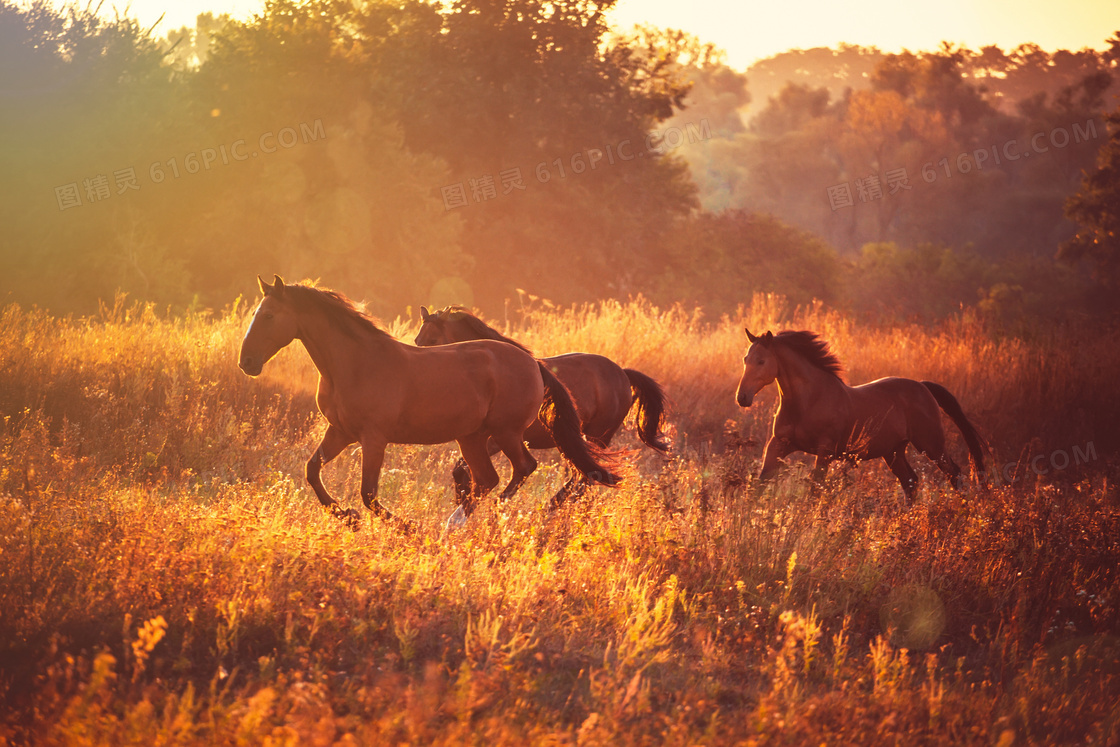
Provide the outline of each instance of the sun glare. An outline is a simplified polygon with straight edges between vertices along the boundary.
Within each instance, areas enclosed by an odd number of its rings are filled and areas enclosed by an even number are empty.
[[[610,21],[622,31],[640,23],[683,30],[724,49],[730,66],[743,70],[754,62],[789,50],[850,44],[876,47],[887,52],[936,49],[943,41],[975,48],[995,44],[1007,50],[1024,43],[1034,43],[1047,50],[1107,47],[1104,40],[1120,27],[1120,3],[1105,0],[1071,3],[1056,14],[1053,3],[1033,0],[1023,2],[950,0],[929,4],[905,4],[884,0],[859,0],[845,3],[811,0],[779,4],[713,0],[688,5],[672,0],[621,0],[609,13]],[[117,5],[102,9],[103,14],[121,13],[133,16],[160,36],[184,26],[193,27],[198,14],[211,12],[245,20],[263,9],[263,0],[185,0],[172,4],[157,0],[133,0],[121,10]]]

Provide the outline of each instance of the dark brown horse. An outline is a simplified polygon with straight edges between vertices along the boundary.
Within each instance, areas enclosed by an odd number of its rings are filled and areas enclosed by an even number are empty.
[[[277,352],[297,338],[303,343],[320,374],[317,402],[329,425],[322,441],[306,465],[306,478],[322,504],[349,521],[357,512],[341,510],[322,484],[320,469],[351,443],[360,443],[363,453],[361,493],[364,504],[380,516],[393,518],[377,500],[378,479],[388,443],[431,444],[456,440],[473,477],[466,508],[468,514],[477,499],[500,482],[486,447],[490,438],[510,460],[514,472],[501,497],[508,498],[538,466],[521,439],[526,428],[540,416],[563,454],[583,476],[613,486],[619,478],[598,461],[603,452],[580,437],[578,415],[568,394],[552,373],[527,353],[505,344],[487,341],[429,349],[417,348],[397,341],[339,293],[302,285],[285,285],[278,275],[271,286],[258,278],[263,297],[242,343],[239,366],[247,374],[255,377]]]
[[[604,356],[586,353],[571,353],[543,359],[542,363],[553,372],[570,393],[580,417],[583,434],[591,442],[606,448],[622,425],[630,411],[636,405],[637,434],[642,443],[665,454],[669,447],[662,432],[665,413],[665,394],[654,379],[634,369],[623,368]],[[525,346],[503,335],[462,307],[450,307],[434,313],[421,306],[422,326],[415,339],[417,346],[445,345],[449,343],[486,339],[504,342],[531,353]],[[539,420],[531,424],[524,435],[530,449],[553,449],[556,445],[544,424]],[[582,493],[587,487],[587,478],[572,478],[553,499],[553,506]],[[464,477],[461,465],[456,469],[455,480],[460,493],[464,488]]]
[[[767,444],[760,479],[768,479],[778,467],[778,461],[795,450],[817,455],[813,478],[820,481],[832,461],[839,458],[854,461],[883,458],[900,481],[908,500],[912,500],[917,489],[918,477],[904,455],[907,445],[912,443],[946,474],[955,488],[961,488],[961,470],[945,450],[945,436],[938,407],[944,410],[962,432],[977,474],[983,471],[983,446],[980,436],[964,414],[958,401],[946,388],[932,382],[890,377],[851,388],[841,379],[841,363],[818,336],[808,331],[788,331],[754,336],[747,330],[750,346],[744,359],[744,372],[735,397],[742,408],[750,407],[757,392],[777,380],[781,399],[770,439]]]

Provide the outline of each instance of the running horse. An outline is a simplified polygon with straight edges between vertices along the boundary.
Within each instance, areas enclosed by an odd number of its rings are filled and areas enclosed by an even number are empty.
[[[899,480],[908,501],[913,501],[919,479],[904,454],[909,443],[944,471],[954,488],[962,487],[962,471],[945,450],[945,436],[939,409],[944,410],[962,432],[975,470],[983,474],[983,443],[953,394],[934,382],[889,377],[852,387],[842,381],[842,364],[817,335],[807,331],[786,331],[755,336],[747,329],[746,334],[751,344],[744,359],[744,371],[735,396],[739,406],[749,409],[757,393],[776,380],[781,398],[759,477],[762,481],[772,477],[783,457],[799,450],[816,456],[813,481],[821,481],[830,463],[841,458],[852,462],[882,457]]]
[[[286,285],[278,275],[271,286],[258,277],[263,296],[242,343],[239,366],[247,374],[255,377],[278,351],[298,338],[303,344],[320,374],[316,403],[329,424],[324,437],[306,464],[306,478],[322,505],[350,524],[357,519],[357,511],[341,509],[323,486],[320,470],[350,444],[359,443],[362,449],[361,497],[366,507],[382,518],[399,521],[377,501],[379,477],[387,444],[430,444],[457,441],[472,478],[466,512],[500,481],[486,448],[490,438],[509,459],[514,471],[501,496],[510,497],[538,465],[521,440],[533,420],[542,420],[561,452],[583,476],[608,486],[618,483],[603,450],[582,440],[578,416],[568,393],[548,368],[517,348],[494,341],[480,341],[460,346],[427,349],[410,346],[394,339],[340,293],[304,285]]]
[[[645,444],[660,453],[667,453],[669,446],[662,432],[667,400],[659,384],[649,376],[633,369],[623,368],[604,356],[586,353],[571,353],[542,359],[542,363],[551,370],[570,393],[581,420],[582,431],[587,440],[606,449],[634,406],[638,438]],[[526,346],[502,334],[462,307],[452,306],[433,313],[421,306],[422,326],[415,338],[417,346],[431,346],[485,339],[500,341],[532,354]],[[556,445],[544,424],[538,419],[526,430],[525,439],[530,449],[553,449]],[[556,507],[569,497],[579,497],[588,487],[587,476],[571,478],[552,500],[551,505]],[[457,490],[462,495],[467,484],[464,466],[460,463],[453,472]]]

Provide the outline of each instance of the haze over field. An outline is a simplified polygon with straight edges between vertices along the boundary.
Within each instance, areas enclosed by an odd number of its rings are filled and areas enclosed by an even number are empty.
[[[27,144],[5,155],[2,211],[11,236],[0,259],[4,299],[87,313],[116,291],[170,305],[223,307],[269,270],[351,286],[378,313],[394,316],[424,304],[463,303],[496,314],[528,294],[560,304],[643,294],[661,303],[686,302],[722,314],[759,291],[781,293],[799,304],[815,299],[871,317],[936,319],[967,305],[1002,323],[1044,309],[1095,311],[1108,302],[1109,259],[1071,217],[1066,208],[1109,137],[1104,115],[1115,107],[1118,38],[1106,27],[1095,28],[1094,48],[1049,51],[1032,43],[980,48],[953,46],[891,55],[883,48],[845,45],[778,53],[737,71],[706,38],[646,27],[613,32],[596,4],[581,2],[503,22],[488,4],[459,3],[443,15],[428,5],[275,5],[246,21],[201,16],[197,25],[154,40],[128,21],[102,26],[80,13],[76,24],[5,9],[7,115],[2,124],[8,141]],[[1111,8],[1084,6],[1069,14],[1083,39]],[[867,33],[887,34],[897,17],[868,8]],[[806,24],[829,17],[806,12]]]

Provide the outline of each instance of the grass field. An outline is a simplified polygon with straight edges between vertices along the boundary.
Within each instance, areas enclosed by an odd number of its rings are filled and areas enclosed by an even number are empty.
[[[568,310],[528,309],[509,331],[542,355],[579,350],[601,353],[661,380],[672,399],[673,459],[660,458],[627,433],[620,445],[634,450],[622,488],[594,490],[552,517],[538,511],[565,478],[564,466],[551,456],[507,507],[484,503],[464,531],[442,538],[442,523],[451,510],[453,447],[391,447],[381,482],[381,499],[419,527],[407,536],[369,518],[353,533],[324,513],[302,481],[303,465],[326,426],[314,410],[315,372],[301,346],[293,344],[250,380],[235,367],[248,309],[172,318],[120,300],[93,319],[69,319],[9,306],[0,318],[0,740],[18,744],[818,744],[1115,744],[1120,742],[1120,507],[1115,486],[1120,415],[1120,331],[1113,328],[1040,328],[1024,337],[996,337],[966,315],[937,327],[869,328],[822,308],[788,309],[780,298],[758,296],[733,319],[709,320],[685,309],[658,309],[641,302]],[[895,477],[877,464],[834,473],[823,488],[811,490],[798,460],[765,490],[752,483],[776,403],[772,388],[747,412],[732,401],[745,345],[743,323],[753,330],[808,327],[832,342],[854,384],[890,374],[935,380],[954,392],[992,447],[993,487],[952,492],[920,456],[913,459],[925,479],[916,504],[905,505]],[[358,452],[347,452],[323,471],[329,488],[348,506],[357,506]],[[398,320],[388,329],[410,340],[416,324]]]

